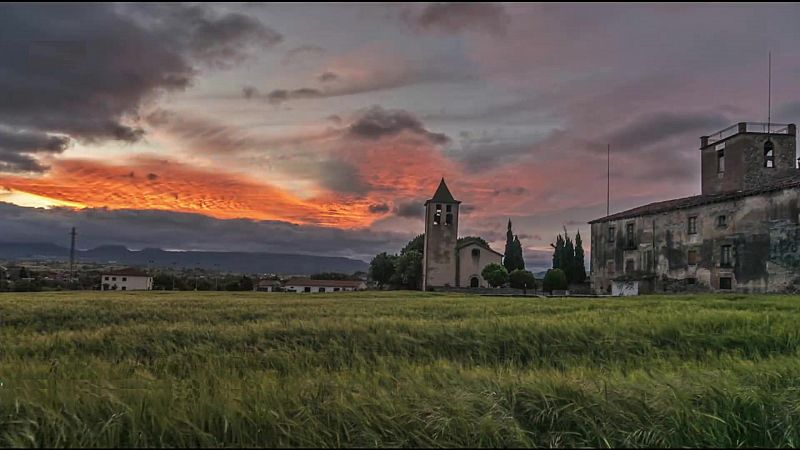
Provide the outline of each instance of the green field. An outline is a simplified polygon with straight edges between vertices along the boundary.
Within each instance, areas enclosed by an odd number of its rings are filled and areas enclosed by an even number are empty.
[[[800,296],[686,296],[592,299],[491,298],[405,292],[311,295],[243,293],[84,293],[0,294],[0,446],[593,446],[693,446],[800,446]]]

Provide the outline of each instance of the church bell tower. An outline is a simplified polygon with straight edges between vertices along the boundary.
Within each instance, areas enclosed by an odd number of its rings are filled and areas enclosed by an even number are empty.
[[[454,199],[445,182],[443,177],[433,197],[425,202],[425,228],[422,289],[426,290],[430,287],[457,286],[456,273],[457,262],[458,214],[459,206],[461,202]]]

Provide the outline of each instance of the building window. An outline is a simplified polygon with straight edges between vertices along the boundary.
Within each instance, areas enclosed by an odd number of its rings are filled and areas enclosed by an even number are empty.
[[[634,236],[634,223],[630,223],[626,225],[626,243],[628,248],[631,249],[635,247]]]
[[[116,281],[116,277],[112,277],[112,281]]]
[[[615,263],[613,260],[609,260],[606,264],[606,269],[608,273],[613,275],[615,272]]]
[[[608,243],[614,243],[615,241],[615,227],[609,227],[608,230]]]
[[[453,223],[453,214],[449,213],[446,215],[445,225],[452,225]]]
[[[693,266],[697,265],[698,261],[698,251],[693,249],[692,250],[688,250],[687,257],[687,259],[688,265]]]
[[[304,292],[310,293],[311,292],[311,288],[309,287],[304,287]]]
[[[125,291],[126,290],[126,286],[123,286],[122,285],[121,290]]]
[[[696,283],[696,278],[691,277],[686,279],[686,283],[689,285],[695,285]]]
[[[448,212],[448,213],[452,212],[452,205],[446,205],[446,212]]]
[[[122,279],[121,279],[123,282],[128,280],[127,279],[126,277],[122,277]]]
[[[333,291],[336,292],[340,291],[340,288],[333,288]]]
[[[731,290],[732,288],[732,278],[728,277],[720,277],[719,282],[719,289],[724,290]]]
[[[625,265],[625,273],[631,273],[635,271],[635,261],[632,259],[627,259]]]
[[[105,278],[105,281],[109,281],[109,277],[107,275]]]
[[[688,222],[687,233],[690,234],[696,234],[697,232],[697,216],[693,216],[688,218]]]
[[[722,149],[717,151],[717,172],[722,174],[725,170],[725,153],[724,149]]]
[[[772,142],[768,140],[764,145],[764,166],[767,168],[775,168],[774,153],[774,146]]]
[[[439,225],[441,222],[442,209],[442,205],[437,203],[434,217],[433,222],[434,225]]]
[[[732,267],[733,263],[731,249],[731,245],[722,245],[721,250],[720,267]]]
[[[324,287],[320,287],[318,290],[318,292],[322,292],[323,293],[325,292],[325,288]]]
[[[721,228],[727,226],[727,219],[726,215],[719,215],[717,218],[717,226]]]
[[[478,249],[472,249],[471,254],[473,258],[479,258],[480,256],[480,250]]]

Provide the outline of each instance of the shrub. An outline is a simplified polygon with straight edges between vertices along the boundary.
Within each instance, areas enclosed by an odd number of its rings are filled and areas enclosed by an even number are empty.
[[[532,272],[525,270],[518,269],[513,271],[509,274],[509,280],[511,287],[518,289],[535,289],[536,283],[535,277]]]
[[[560,269],[549,269],[546,274],[543,281],[543,290],[547,292],[551,292],[554,290],[566,290],[568,285],[566,275],[564,271]]]
[[[498,287],[504,285],[508,281],[509,277],[508,272],[505,267],[499,264],[495,263],[491,263],[484,268],[481,273],[482,277],[493,287]]]

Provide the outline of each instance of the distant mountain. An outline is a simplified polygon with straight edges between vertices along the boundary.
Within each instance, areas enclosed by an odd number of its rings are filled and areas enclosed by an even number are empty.
[[[250,273],[307,274],[326,272],[350,273],[368,270],[368,263],[352,258],[270,253],[189,251],[185,252],[148,248],[140,251],[132,251],[123,246],[106,245],[87,250],[76,251],[76,261],[81,262],[172,268],[200,268],[208,270]],[[0,259],[14,260],[18,259],[65,260],[69,258],[69,249],[49,243],[0,243]]]

